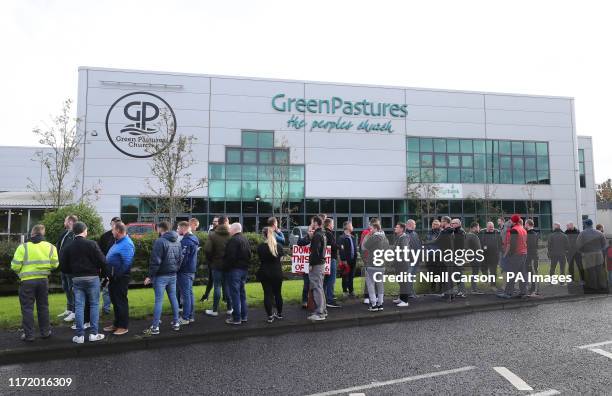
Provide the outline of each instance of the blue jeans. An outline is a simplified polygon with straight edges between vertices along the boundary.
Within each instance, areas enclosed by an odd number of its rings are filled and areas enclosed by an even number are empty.
[[[229,277],[229,293],[233,310],[232,317],[235,323],[242,320],[246,321],[248,312],[245,289],[245,286],[247,278],[247,271],[240,269],[233,269],[227,274]]]
[[[111,301],[108,288],[108,284],[106,287],[102,289],[103,309],[104,313],[110,313],[111,307]]]
[[[195,275],[194,273],[177,273],[177,283],[183,304],[183,311],[182,316],[184,320],[194,319],[195,301],[192,288]]]
[[[326,299],[329,302],[334,302],[335,300],[334,290],[335,286],[337,270],[337,259],[331,259],[330,268],[330,275],[326,275],[324,281],[324,287]]]
[[[228,276],[224,271],[212,269],[213,283],[213,311],[218,313],[218,308],[221,297],[222,289],[226,299],[227,307],[228,311],[232,306],[232,299],[228,292],[227,281]]]
[[[85,305],[86,301],[89,303],[90,313],[89,322],[91,326],[90,329],[91,334],[98,334],[99,307],[100,291],[100,279],[96,276],[90,276],[86,277],[76,277],[72,278],[72,286],[74,291],[76,315],[76,336],[84,336],[84,328],[83,330]]]
[[[75,311],[74,293],[73,292],[72,276],[68,274],[61,273],[61,277],[62,287],[65,293],[67,302],[66,310],[73,312]]]
[[[162,275],[158,276],[153,279],[153,287],[155,296],[154,309],[154,315],[152,325],[154,327],[158,327],[161,317],[164,292],[166,292],[172,308],[173,314],[173,322],[178,322],[179,316],[179,309],[176,294],[176,283],[177,277],[175,273],[171,275]]]

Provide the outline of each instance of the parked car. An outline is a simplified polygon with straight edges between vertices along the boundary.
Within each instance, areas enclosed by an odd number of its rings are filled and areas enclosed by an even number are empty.
[[[294,227],[289,237],[289,246],[291,246],[297,243],[298,239],[305,237],[308,233],[308,226],[297,226],[299,227]]]
[[[139,239],[143,237],[143,236],[147,234],[156,232],[156,224],[152,223],[131,223],[127,225],[127,233],[131,238],[135,239]]]

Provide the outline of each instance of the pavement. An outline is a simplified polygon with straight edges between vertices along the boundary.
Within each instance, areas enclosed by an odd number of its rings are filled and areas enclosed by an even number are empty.
[[[272,337],[248,337],[107,355],[0,366],[0,394],[90,394],[109,395],[124,394],[297,395],[504,395],[611,395],[612,388],[612,298],[595,298],[536,305],[519,309],[490,311],[413,321],[402,321],[318,332],[293,332]],[[12,378],[70,378],[70,387],[22,388],[9,386]]]
[[[299,306],[285,306],[283,314],[284,319],[270,324],[266,322],[267,315],[262,307],[251,308],[249,315],[249,321],[239,326],[231,326],[224,323],[225,315],[213,318],[197,312],[195,322],[174,332],[170,327],[171,317],[162,316],[161,335],[145,336],[141,332],[150,325],[150,319],[130,321],[130,332],[123,336],[108,335],[104,340],[92,343],[87,341],[79,346],[71,342],[74,331],[67,325],[53,328],[53,337],[45,340],[37,339],[30,344],[19,340],[19,331],[0,331],[0,365],[36,361],[93,356],[131,351],[188,345],[195,343],[214,342],[241,339],[246,337],[269,336],[299,332],[306,332],[365,326],[398,321],[407,321],[467,314],[480,311],[513,309],[527,306],[586,298],[589,299],[607,297],[607,295],[600,296],[571,294],[576,291],[566,286],[550,285],[541,290],[542,297],[523,299],[500,299],[492,293],[481,295],[470,295],[464,299],[456,299],[452,304],[432,295],[420,296],[416,299],[412,299],[409,307],[399,308],[390,303],[391,297],[386,297],[387,303],[384,312],[367,312],[367,306],[357,299],[351,299],[343,302],[342,308],[328,309],[329,315],[327,320],[315,323],[306,320],[307,312]],[[111,321],[111,316],[101,317],[99,331]]]

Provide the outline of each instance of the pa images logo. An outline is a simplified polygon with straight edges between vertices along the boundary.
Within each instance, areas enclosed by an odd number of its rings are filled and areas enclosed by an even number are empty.
[[[111,106],[107,114],[105,124],[108,138],[116,149],[126,155],[136,158],[146,158],[151,157],[163,150],[173,141],[176,131],[176,118],[173,110],[169,104],[159,96],[148,92],[134,92],[125,95],[116,100]]]

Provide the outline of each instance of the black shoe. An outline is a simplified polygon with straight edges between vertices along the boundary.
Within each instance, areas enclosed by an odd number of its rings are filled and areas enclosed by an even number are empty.
[[[378,306],[370,306],[368,309],[368,311],[372,312],[376,312],[379,311],[379,310]]]
[[[327,309],[328,308],[341,308],[341,306],[335,301],[333,301],[326,304]]]
[[[282,314],[280,313],[274,313],[273,315],[275,319],[282,320],[283,318]]]
[[[273,323],[275,319],[275,316],[273,315],[271,316],[269,316],[267,320],[267,323]]]
[[[41,334],[41,339],[46,339],[50,338],[52,334],[50,330],[47,334]]]
[[[378,310],[379,311],[383,311],[384,310],[383,305],[379,305],[377,306]]]

